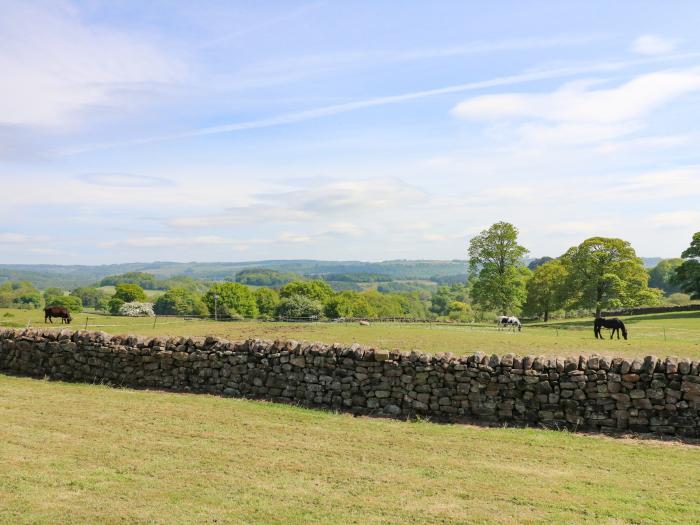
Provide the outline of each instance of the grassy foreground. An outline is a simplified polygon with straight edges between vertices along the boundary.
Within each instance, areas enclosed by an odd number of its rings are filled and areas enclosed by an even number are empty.
[[[0,522],[5,523],[441,523],[699,523],[700,507],[697,483],[700,478],[700,447],[694,445],[610,438],[532,429],[493,429],[353,417],[260,402],[192,395],[114,389],[98,386],[55,383],[0,375]]]
[[[578,320],[525,326],[520,333],[500,332],[492,325],[459,326],[440,324],[404,324],[374,323],[370,326],[360,326],[355,323],[287,323],[247,321],[243,322],[216,322],[208,320],[188,320],[160,318],[153,327],[153,319],[99,316],[84,313],[76,315],[71,329],[87,328],[113,333],[136,333],[146,335],[171,335],[194,336],[215,335],[232,340],[252,338],[311,340],[329,343],[337,342],[349,344],[356,342],[371,346],[407,350],[417,349],[430,353],[449,352],[459,355],[479,351],[502,354],[509,352],[520,354],[565,355],[594,352],[614,356],[674,355],[700,359],[700,312],[667,313],[624,318],[629,330],[630,340],[594,340],[591,320]],[[29,321],[32,326],[44,326],[42,311],[0,309],[0,326],[26,326]]]

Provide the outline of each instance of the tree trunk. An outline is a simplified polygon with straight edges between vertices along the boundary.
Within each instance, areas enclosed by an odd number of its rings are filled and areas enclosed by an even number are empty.
[[[596,309],[595,316],[596,318],[600,317],[601,313],[601,308],[600,304],[596,304]]]
[[[548,322],[549,318],[549,313],[548,309],[545,309],[544,314],[544,321],[545,323]]]

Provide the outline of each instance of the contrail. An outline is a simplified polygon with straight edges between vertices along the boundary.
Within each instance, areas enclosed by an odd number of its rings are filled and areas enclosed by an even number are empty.
[[[91,145],[59,152],[62,155],[72,155],[92,151],[132,145],[137,145],[172,140],[279,126],[350,112],[361,109],[398,103],[441,95],[471,91],[480,89],[518,84],[556,78],[560,78],[589,73],[616,71],[638,65],[656,62],[700,57],[700,53],[689,53],[672,57],[659,57],[619,62],[606,62],[583,66],[556,68],[494,78],[487,80],[465,83],[433,89],[361,100],[353,102],[331,105],[304,111],[288,113],[272,117],[203,128],[183,132],[118,142]]]

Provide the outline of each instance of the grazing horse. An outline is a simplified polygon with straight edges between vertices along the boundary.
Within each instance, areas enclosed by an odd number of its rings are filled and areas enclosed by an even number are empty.
[[[620,339],[620,331],[626,341],[627,339],[627,331],[623,322],[617,318],[608,319],[599,317],[594,320],[594,334],[596,338],[604,339],[600,332],[601,332],[601,328],[608,328],[612,329],[610,338],[611,340],[617,331],[617,339]]]
[[[518,332],[522,330],[522,326],[518,318],[514,316],[507,316],[499,316],[496,321],[499,325],[499,329],[507,328],[513,331],[517,328]]]
[[[53,324],[52,318],[57,317],[61,318],[63,324],[64,323],[70,324],[72,318],[68,309],[64,307],[56,306],[49,306],[44,309],[45,315],[45,324],[47,320]]]

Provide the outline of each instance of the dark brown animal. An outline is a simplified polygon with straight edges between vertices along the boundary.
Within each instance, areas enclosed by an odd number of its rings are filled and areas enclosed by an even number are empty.
[[[56,306],[52,306],[44,308],[45,316],[45,323],[48,321],[53,323],[52,318],[57,317],[61,318],[63,324],[64,323],[70,324],[72,318],[68,309],[64,307]]]

